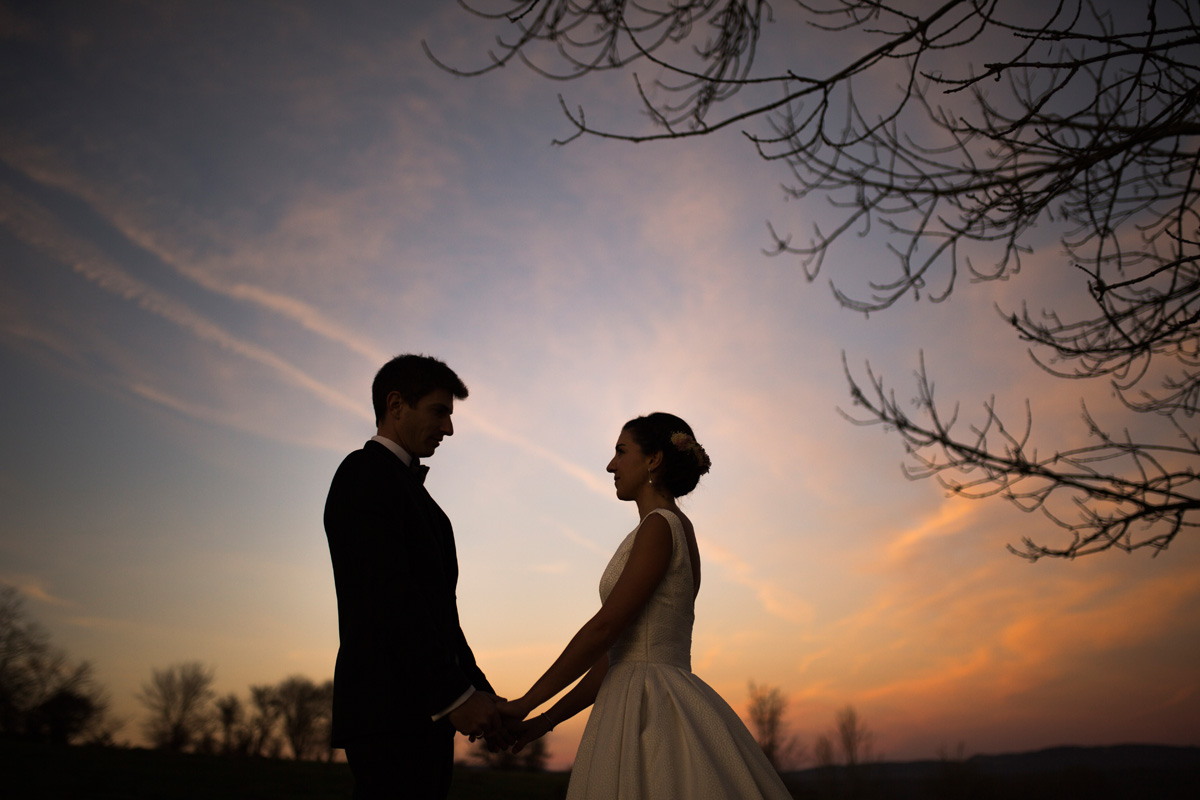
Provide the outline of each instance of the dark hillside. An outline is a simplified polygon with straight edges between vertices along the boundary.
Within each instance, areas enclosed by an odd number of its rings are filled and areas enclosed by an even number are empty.
[[[974,756],[960,761],[887,762],[862,766],[852,771],[842,767],[809,769],[788,775],[797,797],[850,799],[923,800],[1128,800],[1193,800],[1200,785],[1200,748],[1145,745],[1122,745],[1107,747],[1058,747],[1025,753]]]
[[[848,770],[844,768],[809,769],[784,776],[796,797],[805,800],[1136,800],[1193,800],[1200,782],[1200,748],[1130,745],[1098,748],[1063,747],[1018,754],[976,756],[960,761],[885,762]],[[353,780],[345,764],[170,754],[142,749],[61,747],[0,740],[0,797],[16,800],[253,800],[349,800]],[[458,767],[450,800],[558,800],[565,796],[568,773],[509,773]]]

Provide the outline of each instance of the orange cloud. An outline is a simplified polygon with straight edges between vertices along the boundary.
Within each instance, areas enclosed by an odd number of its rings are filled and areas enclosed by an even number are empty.
[[[810,622],[813,615],[812,606],[791,589],[776,582],[763,579],[755,576],[752,566],[718,545],[706,539],[702,543],[702,548],[709,561],[720,565],[731,579],[740,584],[754,590],[764,610],[773,615],[787,621],[799,624]]]
[[[981,507],[978,503],[956,498],[946,500],[916,525],[895,535],[887,546],[884,562],[891,568],[913,556],[919,545],[933,538],[955,535],[963,532],[971,521],[976,518]]]

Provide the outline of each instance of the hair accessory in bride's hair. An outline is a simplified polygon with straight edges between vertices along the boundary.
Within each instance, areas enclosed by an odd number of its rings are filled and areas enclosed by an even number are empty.
[[[696,461],[701,475],[706,474],[711,466],[711,462],[704,448],[696,441],[692,435],[682,431],[676,431],[670,435],[670,441],[680,452],[689,453]]]

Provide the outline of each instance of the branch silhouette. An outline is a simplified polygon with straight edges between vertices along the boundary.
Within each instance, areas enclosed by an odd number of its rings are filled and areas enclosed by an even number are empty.
[[[1035,363],[1057,378],[1108,380],[1129,412],[1165,417],[1169,430],[1162,441],[1112,434],[1084,409],[1083,421],[1096,445],[1039,459],[1030,440],[1012,435],[989,403],[981,426],[967,430],[942,424],[922,364],[917,385],[926,419],[922,426],[904,415],[868,370],[866,394],[847,370],[852,396],[869,421],[898,430],[914,460],[909,475],[942,478],[954,470],[987,477],[945,484],[963,497],[1003,497],[1023,509],[1039,508],[1076,538],[1062,549],[1027,542],[1021,555],[1071,557],[1108,549],[1164,548],[1197,519],[1194,478],[1200,464],[1191,425],[1200,402],[1200,6],[1189,0],[1057,0],[1039,7],[996,0],[953,0],[915,5],[884,0],[607,0],[513,0],[488,5],[459,0],[470,14],[503,28],[483,68],[463,69],[436,62],[457,75],[477,75],[518,62],[552,81],[644,66],[660,75],[650,84],[633,72],[634,93],[650,129],[608,130],[591,125],[582,107],[558,98],[574,132],[559,144],[591,136],[630,141],[681,140],[738,127],[760,158],[780,164],[788,179],[783,189],[790,199],[824,198],[836,218],[799,236],[769,223],[767,255],[794,259],[809,282],[834,269],[828,256],[850,240],[873,235],[888,255],[868,265],[839,264],[829,283],[836,303],[867,316],[905,301],[945,302],[962,280],[984,284],[1018,274],[1033,246],[1033,229],[1057,231],[1063,261],[1077,276],[1086,311],[1067,314],[1055,306],[997,311],[1016,339],[1029,343]],[[760,67],[767,26],[776,21],[776,9],[817,36],[844,44],[810,70]],[[1047,499],[1070,494],[1078,518],[1051,513]],[[936,446],[946,458],[932,461],[927,453]]]

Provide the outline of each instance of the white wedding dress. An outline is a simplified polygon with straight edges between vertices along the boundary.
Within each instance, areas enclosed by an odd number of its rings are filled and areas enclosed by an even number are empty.
[[[670,524],[674,544],[668,572],[642,612],[610,650],[610,665],[587,722],[571,774],[567,800],[791,800],[791,795],[737,714],[716,692],[690,671],[690,657],[695,593],[691,559],[682,522],[672,511],[656,509]],[[625,566],[638,528],[633,529],[616,551],[600,580],[600,595],[606,601]]]

